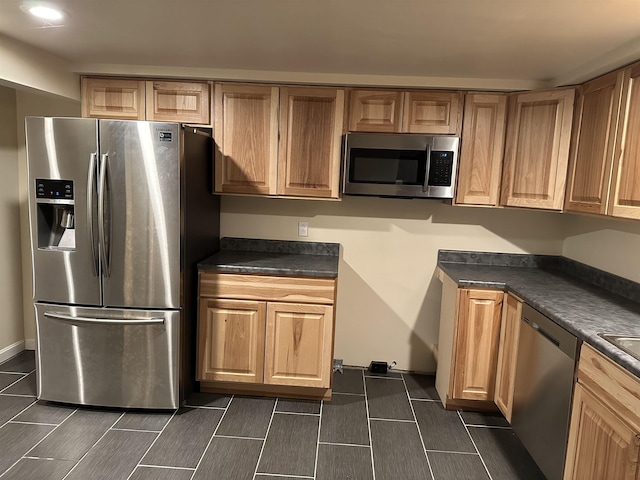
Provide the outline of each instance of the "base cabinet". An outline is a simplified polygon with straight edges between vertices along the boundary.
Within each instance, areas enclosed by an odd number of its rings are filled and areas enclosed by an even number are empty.
[[[201,271],[199,281],[198,344],[197,353],[197,380],[207,383],[208,391],[214,391],[217,385],[226,385],[227,391],[233,390],[232,384],[253,384],[249,393],[287,395],[286,387],[307,388],[312,392],[297,391],[291,396],[330,396],[333,358],[334,311],[336,280],[329,279],[207,273]]]
[[[564,480],[638,480],[640,476],[640,398],[637,393],[640,389],[640,381],[588,345],[583,344],[578,369],[578,382],[575,387],[564,476]]]
[[[522,306],[523,302],[512,294],[507,294],[503,303],[503,308],[500,335],[499,350],[496,375],[496,380],[494,401],[507,420],[511,422],[513,403],[514,386],[516,366],[518,341],[522,314]]]

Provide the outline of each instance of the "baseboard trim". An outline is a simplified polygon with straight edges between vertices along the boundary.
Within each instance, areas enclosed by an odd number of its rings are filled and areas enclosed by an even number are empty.
[[[25,349],[25,341],[21,340],[0,350],[0,363],[3,362],[16,355]]]
[[[25,339],[25,349],[28,350],[35,350],[36,346],[36,342],[35,339]]]

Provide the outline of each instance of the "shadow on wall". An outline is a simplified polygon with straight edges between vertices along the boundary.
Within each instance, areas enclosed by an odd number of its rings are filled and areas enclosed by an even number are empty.
[[[348,289],[338,288],[337,308],[338,312],[335,333],[335,346],[334,357],[345,359],[345,364],[357,366],[368,366],[371,360],[391,362],[398,361],[398,368],[427,372],[435,372],[435,362],[433,354],[433,345],[426,342],[423,338],[437,338],[438,320],[426,318],[428,310],[425,306],[431,294],[425,294],[425,302],[417,318],[412,319],[413,325],[409,324],[393,311],[380,295],[345,261],[341,260],[339,268],[339,285],[348,285]],[[393,352],[402,352],[404,358],[390,358]],[[432,282],[429,289],[438,288]],[[432,292],[435,296],[440,297],[440,292]],[[431,337],[422,334],[426,330]]]

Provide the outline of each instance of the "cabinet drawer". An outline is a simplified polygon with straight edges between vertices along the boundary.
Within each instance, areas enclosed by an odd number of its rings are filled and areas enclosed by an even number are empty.
[[[200,277],[200,296],[241,299],[246,300],[280,301],[306,303],[333,304],[335,300],[335,291],[336,281],[332,279],[292,277],[282,277],[262,275],[250,275],[201,272]]]
[[[578,370],[578,381],[602,400],[634,427],[636,431],[640,431],[640,399],[637,393],[640,389],[640,380],[606,357],[587,344],[582,344]]]

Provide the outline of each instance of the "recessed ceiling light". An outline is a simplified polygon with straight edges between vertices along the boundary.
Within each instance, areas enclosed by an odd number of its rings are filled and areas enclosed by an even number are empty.
[[[48,4],[29,2],[29,3],[22,4],[20,8],[24,11],[34,16],[43,20],[54,22],[60,21],[64,19],[65,15],[62,11],[53,6]]]

